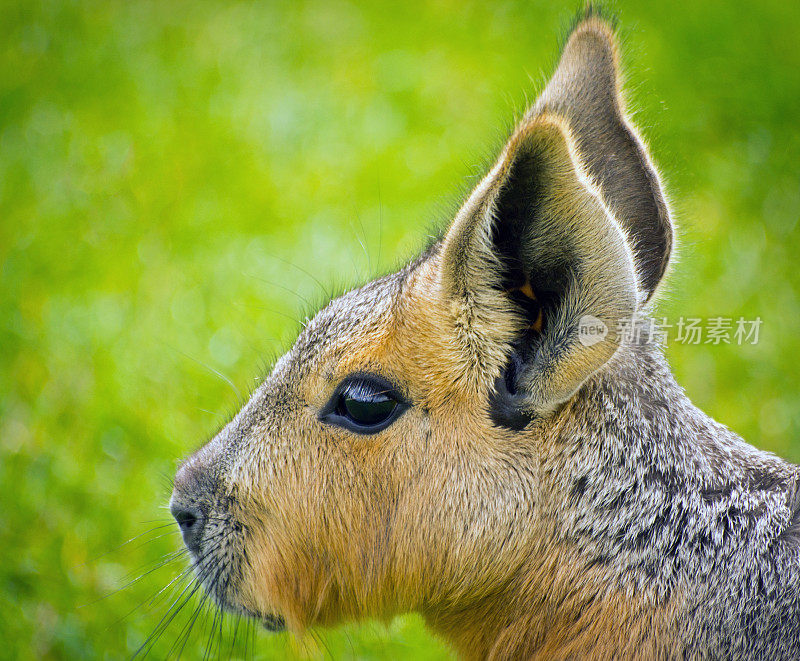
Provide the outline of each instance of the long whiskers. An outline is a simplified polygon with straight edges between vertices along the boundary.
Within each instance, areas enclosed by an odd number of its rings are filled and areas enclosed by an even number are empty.
[[[215,602],[226,595],[233,575],[229,566],[217,561],[218,553],[229,540],[228,534],[220,532],[206,540],[203,554],[162,588],[149,600],[139,606],[154,605],[164,597],[174,586],[178,588],[178,594],[173,599],[151,633],[133,654],[132,659],[145,657],[152,652],[163,635],[193,600],[200,590],[205,588],[196,603],[189,610],[188,616],[168,650],[165,658],[180,658],[197,624],[201,622],[201,629],[206,629],[210,618],[210,627],[205,645],[203,659],[222,654],[223,648],[225,614],[223,609]],[[237,615],[235,626],[231,625],[233,640],[231,644],[231,655],[236,650],[237,636],[241,615]],[[168,563],[186,552],[171,554],[160,565]],[[245,652],[249,646],[250,636],[246,636],[244,642]],[[181,588],[181,583],[193,573],[192,579]],[[211,517],[208,521],[222,521],[221,517]]]

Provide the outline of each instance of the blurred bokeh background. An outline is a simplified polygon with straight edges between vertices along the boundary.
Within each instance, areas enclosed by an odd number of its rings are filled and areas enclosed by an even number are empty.
[[[171,600],[171,589],[156,596],[183,565],[156,566],[160,558],[181,546],[165,507],[176,462],[209,437],[295,336],[299,320],[336,288],[358,283],[411,257],[459,198],[554,64],[560,37],[578,2],[277,2],[59,2],[0,2],[0,639],[0,658],[129,658],[155,629]],[[616,2],[625,44],[629,101],[666,179],[680,228],[680,254],[658,309],[667,316],[763,318],[760,341],[755,345],[671,345],[668,353],[679,377],[696,403],[754,443],[800,462],[800,272],[800,44],[800,5],[783,0],[646,3],[630,0]],[[416,616],[406,616],[388,625],[373,623],[317,633],[300,642],[250,631],[249,652],[257,658],[446,659],[447,649],[427,634]],[[183,656],[199,659],[206,649],[210,618],[192,634]],[[164,659],[181,635],[181,620],[172,623],[150,653]],[[233,645],[228,626],[209,652],[225,656]],[[242,628],[232,655],[244,655]]]

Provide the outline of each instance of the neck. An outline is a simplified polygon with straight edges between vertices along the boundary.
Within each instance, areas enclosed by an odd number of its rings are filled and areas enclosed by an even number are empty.
[[[715,607],[736,621],[743,600],[733,598],[748,586],[747,572],[760,571],[765,548],[779,561],[788,532],[797,516],[797,468],[749,445],[694,407],[674,380],[661,354],[653,348],[636,348],[621,356],[607,376],[601,375],[581,391],[556,418],[546,438],[537,440],[541,482],[537,495],[535,529],[529,530],[528,561],[500,591],[471,605],[424,613],[431,627],[451,643],[464,658],[499,658],[673,657],[683,649],[711,649]],[[729,602],[708,605],[719,599],[719,582],[737,586]],[[694,639],[696,630],[708,632],[703,639]]]
[[[557,566],[542,567],[539,561],[505,591],[464,609],[425,613],[426,622],[438,634],[448,641],[463,659],[527,659],[673,657],[677,648],[673,623],[675,610],[672,603],[657,605],[639,595],[624,594],[605,585],[606,578],[598,567],[587,570],[576,557],[574,564],[565,562],[570,554],[566,553]],[[592,573],[600,580],[594,584]]]

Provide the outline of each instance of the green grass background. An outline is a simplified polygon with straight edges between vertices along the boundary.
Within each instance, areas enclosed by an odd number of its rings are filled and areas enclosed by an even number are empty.
[[[563,28],[577,3],[436,1],[395,4],[375,2],[0,2],[0,658],[127,658],[146,640],[170,602],[146,603],[181,567],[172,563],[115,592],[181,543],[171,528],[146,532],[167,519],[166,503],[175,463],[213,433],[272,360],[289,345],[306,310],[325,299],[324,288],[356,283],[407,260],[421,246],[432,223],[455,204],[553,64]],[[800,47],[797,40],[800,5],[783,0],[640,3],[632,0],[616,4],[625,42],[629,98],[667,182],[680,228],[679,257],[659,308],[664,315],[760,317],[765,321],[758,346],[671,346],[668,352],[677,373],[696,403],[754,443],[800,462],[798,255],[800,251]],[[318,632],[303,642],[257,633],[248,646],[255,658],[445,659],[446,647],[429,636],[414,615],[395,620]],[[182,630],[176,621],[152,650],[153,658],[164,658]],[[183,651],[187,659],[203,656],[210,619]]]

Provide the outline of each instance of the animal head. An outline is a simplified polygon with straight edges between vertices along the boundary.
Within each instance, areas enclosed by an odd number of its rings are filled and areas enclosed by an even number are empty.
[[[498,595],[536,556],[541,572],[557,572],[559,560],[547,547],[549,530],[538,509],[548,485],[545,448],[561,435],[580,403],[580,392],[630,351],[620,325],[646,310],[668,266],[673,232],[660,182],[646,149],[626,115],[620,92],[617,47],[611,26],[590,12],[573,28],[551,81],[518,125],[493,166],[464,203],[441,239],[405,268],[338,297],[317,314],[231,422],[178,469],[171,505],[193,558],[198,577],[223,607],[262,619],[269,627],[295,630],[362,617],[386,617],[415,609],[442,623]],[[602,330],[602,338],[581,336],[586,319]]]

